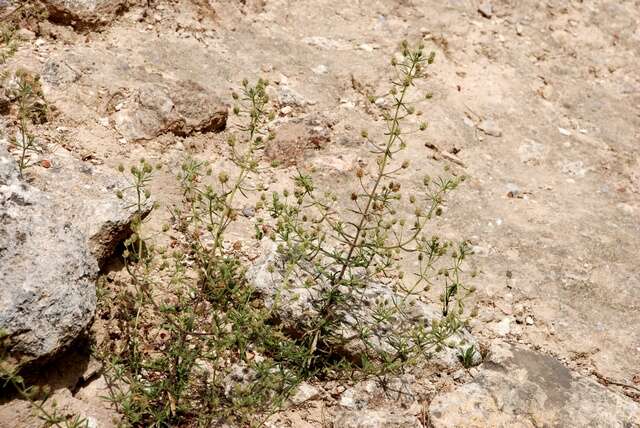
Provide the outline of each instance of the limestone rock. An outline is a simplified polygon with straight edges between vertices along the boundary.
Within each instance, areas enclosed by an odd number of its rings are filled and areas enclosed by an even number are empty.
[[[361,410],[357,411],[349,411],[339,412],[336,416],[333,423],[333,428],[418,428],[423,426],[416,416],[402,413],[394,413],[383,410]]]
[[[289,398],[289,402],[293,405],[300,405],[309,400],[315,399],[320,396],[320,391],[315,387],[306,382],[302,382],[297,388],[294,394]]]
[[[56,87],[65,85],[77,81],[80,77],[79,73],[72,68],[65,62],[51,57],[44,65],[42,73],[42,78],[46,83]]]
[[[115,171],[110,171],[102,167],[75,159],[70,153],[60,148],[51,155],[55,168],[44,171],[41,170],[36,174],[34,184],[57,201],[64,219],[73,224],[84,236],[89,249],[101,267],[112,256],[116,246],[131,234],[130,226],[136,211],[131,205],[134,196],[126,191],[123,200],[116,196],[116,191],[125,189],[131,185]],[[143,218],[151,211],[152,203],[147,203],[144,208]]]
[[[175,83],[166,81],[162,83],[149,83],[142,86],[131,96],[116,107],[116,111],[112,116],[116,129],[128,140],[133,141],[148,140],[167,133],[183,136],[189,135],[194,132],[219,132],[225,129],[228,114],[227,109],[217,98],[211,96],[197,83],[189,81],[183,81]]]
[[[55,390],[46,402],[45,407],[50,412],[55,408],[58,414],[73,415],[83,421],[79,426],[90,428],[114,428],[121,426],[118,414],[110,408],[109,403],[103,397],[108,397],[109,391],[105,379],[102,376],[74,394],[69,389],[63,388]],[[27,400],[14,400],[7,403],[0,404],[0,420],[3,427],[37,427],[42,426],[42,421],[33,407]]]
[[[635,426],[640,420],[640,408],[639,404],[602,386],[593,380],[575,376],[555,358],[514,346],[496,346],[492,351],[492,358],[482,366],[474,381],[464,385],[453,391],[435,397],[429,408],[429,419],[434,428],[473,427],[537,427],[541,426],[580,427],[588,426],[617,427]]]
[[[66,347],[85,329],[92,319],[96,304],[95,281],[98,265],[86,246],[84,237],[72,221],[66,221],[62,209],[52,197],[26,184],[18,178],[15,161],[0,144],[0,327],[8,336],[9,363],[19,365],[34,360],[47,358]]]

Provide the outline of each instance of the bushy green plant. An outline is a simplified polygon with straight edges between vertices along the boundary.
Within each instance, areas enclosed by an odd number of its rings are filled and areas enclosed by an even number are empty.
[[[234,110],[237,115],[247,118],[242,137],[233,137],[228,141],[236,173],[220,172],[213,178],[217,185],[203,183],[212,173],[206,163],[188,159],[183,164],[179,179],[183,194],[183,205],[171,211],[175,218],[175,229],[183,235],[188,243],[173,250],[154,245],[144,233],[141,218],[149,197],[147,186],[154,168],[144,161],[130,169],[131,186],[118,194],[123,198],[129,198],[139,214],[133,224],[134,233],[125,243],[124,259],[132,281],[132,288],[123,293],[105,294],[103,301],[116,300],[117,311],[111,315],[122,337],[120,348],[103,346],[100,352],[106,362],[112,401],[130,424],[138,426],[167,426],[190,422],[206,427],[221,421],[257,425],[263,417],[279,407],[302,377],[295,369],[304,358],[302,349],[270,323],[272,316],[256,299],[253,290],[243,277],[245,269],[237,256],[223,245],[225,231],[237,217],[236,199],[244,193],[256,190],[249,185],[249,178],[257,173],[258,163],[256,153],[270,136],[265,127],[271,116],[268,110],[267,82],[260,80],[254,87],[244,81],[242,95],[233,95],[238,104]],[[157,332],[161,344],[155,343],[149,332]]]
[[[384,142],[374,141],[365,130],[361,135],[369,144],[376,159],[373,171],[357,168],[354,175],[359,187],[349,195],[352,206],[341,207],[340,196],[330,192],[318,192],[310,175],[301,173],[294,177],[294,190],[272,195],[268,210],[276,221],[273,237],[285,262],[280,268],[285,272],[284,287],[309,288],[315,291],[312,315],[303,320],[303,340],[313,359],[310,364],[324,364],[327,355],[337,355],[346,347],[360,349],[361,366],[382,373],[388,373],[422,357],[429,351],[440,347],[461,325],[458,316],[463,311],[463,297],[472,290],[462,283],[462,264],[471,251],[466,242],[455,244],[433,235],[426,228],[429,220],[441,214],[445,195],[457,187],[464,177],[439,178],[423,177],[424,190],[419,193],[402,192],[397,173],[409,168],[409,161],[397,161],[397,155],[407,147],[407,135],[426,130],[427,124],[423,122],[414,129],[404,129],[402,124],[409,117],[416,114],[415,102],[408,101],[416,82],[426,76],[425,69],[434,61],[434,54],[425,55],[422,47],[413,50],[403,43],[400,59],[393,58],[394,75],[388,95],[390,107],[381,111],[387,126]],[[442,321],[431,326],[413,322],[407,311],[433,282],[435,276],[440,278],[442,285]],[[419,268],[414,280],[407,279],[398,262],[408,255],[417,257]],[[391,288],[395,293],[371,300],[371,292]],[[438,263],[446,254],[454,262],[449,266]],[[411,208],[408,214],[402,211],[403,205]]]
[[[162,228],[165,239],[171,234],[170,245],[164,246],[148,235],[142,221],[151,197],[148,186],[155,168],[144,160],[124,173],[132,183],[117,194],[137,210],[132,236],[125,242],[124,261],[131,280],[101,291],[101,317],[107,320],[112,338],[99,344],[97,352],[105,364],[111,399],[129,426],[209,426],[219,423],[258,426],[284,403],[302,380],[395,374],[446,346],[462,326],[463,298],[473,290],[462,283],[463,263],[471,251],[466,243],[455,244],[427,233],[427,223],[441,214],[445,195],[457,187],[463,178],[424,178],[421,194],[403,192],[397,175],[410,167],[396,157],[406,147],[408,131],[400,125],[417,112],[409,94],[435,56],[402,44],[400,56],[393,59],[394,75],[388,95],[391,107],[380,111],[387,124],[386,139],[379,143],[362,132],[377,160],[372,172],[359,167],[354,173],[359,187],[348,196],[353,206],[341,209],[339,195],[317,191],[311,176],[300,171],[293,179],[293,190],[268,194],[259,183],[261,150],[266,140],[275,136],[267,130],[274,114],[269,110],[268,83],[262,79],[252,86],[245,79],[233,110],[243,121],[239,133],[227,139],[233,168],[214,172],[206,162],[186,158],[178,177],[183,196],[182,205],[171,209],[173,225]],[[255,210],[269,215],[254,222],[257,240],[274,240],[279,260],[268,268],[279,281],[277,293],[282,298],[271,301],[246,278],[247,265],[236,245],[229,247],[224,241],[230,226],[238,219],[240,199],[254,194]],[[440,319],[418,320],[409,314],[430,285],[442,285]],[[286,291],[301,287],[312,291],[311,311],[300,319],[286,320],[281,309],[296,299]],[[398,265],[405,255],[416,256],[419,268],[410,282]],[[416,132],[426,130],[426,124],[420,124]]]

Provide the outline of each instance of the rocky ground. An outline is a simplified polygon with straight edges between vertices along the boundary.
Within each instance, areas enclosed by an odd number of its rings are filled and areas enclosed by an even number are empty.
[[[640,73],[640,2],[611,0],[522,2],[511,0],[361,0],[350,2],[334,0],[149,0],[45,0],[50,17],[21,31],[22,43],[5,67],[40,74],[46,101],[55,110],[51,120],[37,129],[41,144],[47,148],[30,172],[30,188],[18,184],[7,153],[0,152],[0,212],[0,283],[25,272],[14,255],[28,250],[41,277],[31,278],[33,284],[47,283],[57,300],[83,299],[76,321],[85,327],[95,304],[83,289],[68,295],[55,266],[41,252],[67,268],[70,260],[79,260],[81,281],[94,281],[101,263],[125,230],[131,214],[115,200],[115,167],[145,158],[166,165],[152,186],[154,198],[166,206],[180,198],[173,176],[187,153],[220,166],[227,164],[225,144],[229,96],[243,78],[267,77],[279,114],[274,127],[279,137],[264,150],[272,188],[283,187],[296,168],[314,169],[323,184],[348,188],[355,166],[372,162],[360,135],[361,128],[380,136],[384,124],[366,100],[380,93],[387,79],[389,59],[401,39],[420,40],[437,55],[428,80],[420,89],[434,94],[422,109],[430,127],[426,137],[412,139],[405,155],[421,173],[402,176],[403,186],[415,187],[425,173],[436,175],[446,169],[470,177],[451,198],[436,232],[451,238],[469,238],[474,245],[479,316],[472,324],[472,334],[492,350],[487,362],[471,370],[425,371],[400,380],[397,395],[382,392],[377,385],[304,385],[289,408],[274,416],[269,426],[313,427],[604,426],[640,426]],[[100,399],[100,370],[85,361],[81,367],[59,369],[77,376],[53,375],[59,400],[108,427],[113,415]],[[78,331],[62,328],[55,338],[34,333],[25,340],[24,359],[53,354]],[[24,403],[13,401],[0,406],[0,425],[31,426]],[[11,325],[17,318],[10,308],[28,292],[0,290],[0,321],[21,331],[30,327]],[[37,224],[39,241],[29,240],[21,248],[14,223],[23,228]],[[159,209],[150,224],[158,228],[166,215]],[[5,131],[11,132],[11,114],[3,117]],[[48,235],[66,238],[47,247]],[[0,1],[0,13],[11,9],[10,2]],[[234,238],[245,239],[240,227]]]

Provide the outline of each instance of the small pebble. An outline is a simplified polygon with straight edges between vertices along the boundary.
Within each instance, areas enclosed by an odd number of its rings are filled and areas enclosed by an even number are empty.
[[[520,189],[514,184],[510,183],[507,186],[507,196],[510,198],[514,198],[518,197],[521,193]]]
[[[312,68],[312,71],[316,74],[320,75],[325,74],[328,72],[328,68],[326,65],[322,64]]]
[[[500,336],[505,336],[510,333],[511,327],[511,319],[509,318],[505,318],[496,324],[492,327],[495,333],[499,335]]]
[[[367,52],[373,52],[373,51],[375,48],[375,46],[368,44],[362,44],[358,46],[359,48],[360,49]]]
[[[552,86],[547,84],[542,88],[541,93],[540,91],[542,97],[547,100],[549,100],[553,97],[554,91]]]
[[[28,29],[24,28],[22,28],[16,32],[17,37],[22,40],[27,41],[31,41],[36,39],[36,34],[32,31]]]
[[[251,206],[247,206],[242,209],[242,215],[245,217],[249,218],[254,217],[255,213],[255,208]]]
[[[306,382],[302,382],[297,388],[294,394],[289,399],[291,403],[295,405],[299,405],[309,400],[316,398],[320,395],[320,391],[316,388]]]
[[[502,137],[502,130],[500,129],[495,121],[488,119],[484,119],[486,120],[481,121],[477,126],[479,130],[488,135],[496,137]]]
[[[493,11],[492,4],[488,1],[483,1],[478,7],[478,12],[484,17],[488,19],[490,19],[493,15]]]
[[[534,321],[532,317],[531,316],[527,316],[525,319],[526,324],[529,325],[533,325],[534,323]]]

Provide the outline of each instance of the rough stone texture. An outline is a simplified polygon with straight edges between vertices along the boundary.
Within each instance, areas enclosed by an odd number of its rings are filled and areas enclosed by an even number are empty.
[[[68,152],[62,149],[58,149],[48,156],[53,165],[51,169],[34,171],[35,185],[56,200],[62,212],[62,218],[73,224],[85,236],[90,251],[101,267],[111,257],[117,245],[131,234],[130,225],[137,209],[131,205],[134,197],[132,189],[125,191],[123,200],[116,197],[116,192],[132,186],[115,171],[109,171],[102,167],[77,160]],[[148,202],[144,207],[143,218],[151,211],[152,203]]]
[[[399,413],[395,414],[384,410],[364,410],[360,411],[349,411],[339,412],[336,416],[333,423],[333,428],[418,428],[423,426],[416,416]]]
[[[370,345],[380,350],[394,352],[389,340],[394,332],[398,332],[409,323],[423,323],[428,326],[434,320],[439,320],[443,317],[439,306],[427,304],[418,300],[413,300],[413,304],[403,304],[402,298],[383,283],[372,283],[363,290],[350,290],[345,287],[344,294],[359,293],[353,300],[361,303],[349,305],[348,313],[343,314],[344,323],[340,335],[345,338],[354,338],[347,341],[342,351],[357,358],[364,351],[363,346],[357,335],[358,328],[365,324],[371,331]],[[277,251],[277,244],[269,240],[264,240],[262,255],[251,267],[247,273],[248,280],[262,296],[267,307],[275,308],[282,320],[292,329],[300,329],[309,318],[317,315],[317,300],[321,293],[320,287],[308,287],[292,285],[288,287],[283,286],[282,268],[284,264],[282,257]],[[392,324],[376,325],[373,320],[373,309],[378,298],[389,302],[396,302],[406,315]],[[458,350],[454,347],[445,347],[433,357],[436,362],[449,366],[457,365]],[[462,329],[449,338],[449,342],[470,344],[476,341],[466,330]]]
[[[9,347],[12,363],[20,364],[33,360],[51,356],[72,342],[87,326],[93,317],[96,301],[94,280],[97,272],[96,262],[86,247],[84,237],[71,221],[65,220],[64,211],[53,198],[19,180],[14,160],[0,144],[0,286],[0,328],[9,334]]]
[[[137,2],[137,0],[43,0],[49,14],[49,19],[55,22],[73,26],[79,28],[90,27],[107,24],[117,15],[121,13],[129,7]]]
[[[466,384],[451,392],[436,396],[429,408],[430,421],[435,428],[472,427],[538,427],[542,426],[565,427],[637,427],[640,422],[640,404],[611,391],[590,379],[578,377],[554,358],[518,347],[493,347],[491,360],[485,363],[473,382]]]
[[[297,388],[294,394],[289,398],[289,402],[293,405],[300,405],[306,401],[318,398],[320,394],[320,390],[314,386],[306,382],[302,382]]]
[[[166,81],[161,84],[146,84],[122,102],[114,107],[118,110],[112,116],[117,130],[128,140],[135,141],[151,139],[166,133],[172,133],[181,136],[189,135],[195,132],[219,132],[225,129],[227,117],[227,110],[225,106],[221,105],[218,99],[211,96],[197,83],[190,81],[183,81],[176,83]]]
[[[109,391],[104,377],[99,377],[74,395],[68,388],[57,389],[47,401],[47,410],[51,411],[54,403],[58,414],[77,416],[86,421],[86,428],[115,428],[119,426],[119,416],[113,412],[108,401],[101,397],[108,397]],[[16,400],[8,405],[0,405],[0,426],[4,427],[29,428],[42,426],[42,422],[28,401]]]

